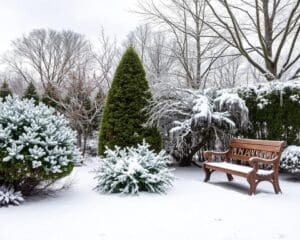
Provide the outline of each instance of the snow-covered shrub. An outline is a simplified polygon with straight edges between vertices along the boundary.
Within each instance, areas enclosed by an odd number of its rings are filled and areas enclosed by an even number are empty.
[[[21,192],[19,191],[15,191],[13,187],[8,187],[4,185],[0,186],[0,207],[4,206],[13,205],[20,205],[24,200],[24,199]]]
[[[163,131],[165,135],[165,140],[168,150],[175,159],[183,166],[191,164],[193,156],[203,147],[212,148],[218,148],[228,139],[229,135],[236,133],[237,129],[247,126],[248,114],[248,110],[244,101],[235,93],[228,93],[221,95],[216,95],[212,92],[206,92],[187,89],[169,88],[168,95],[154,100],[150,106],[150,118],[148,122],[151,125],[158,125]]]
[[[299,119],[300,111],[300,85],[299,81],[290,81],[286,82],[274,81],[274,82],[262,84],[254,86],[245,87],[233,90],[239,93],[240,97],[244,99],[249,110],[249,117],[252,127],[247,131],[243,133],[244,137],[264,139],[285,140],[291,145],[300,145],[300,140],[299,136],[300,128],[300,117]]]
[[[283,152],[281,158],[280,167],[285,170],[291,173],[295,173],[299,174],[300,172],[300,146],[290,145],[292,146],[288,146]]]
[[[13,185],[16,189],[21,191],[24,195],[29,194],[44,181],[54,181],[69,174],[72,171],[74,164],[80,160],[80,154],[76,147],[76,140],[74,132],[70,128],[67,120],[61,115],[55,112],[54,108],[50,108],[43,104],[35,105],[34,100],[19,100],[15,98],[8,97],[5,102],[0,101],[0,184],[4,184]]]
[[[101,159],[100,167],[96,171],[97,185],[95,189],[101,192],[132,194],[136,194],[142,191],[160,193],[164,193],[171,185],[174,178],[170,169],[167,167],[168,157],[163,150],[157,154],[148,148],[151,147],[145,141],[136,147],[130,147],[123,149],[115,146],[115,150],[106,149],[105,158]]]

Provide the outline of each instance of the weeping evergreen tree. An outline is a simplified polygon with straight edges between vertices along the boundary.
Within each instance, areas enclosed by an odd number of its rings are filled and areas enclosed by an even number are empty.
[[[149,128],[144,126],[148,118],[148,114],[143,110],[152,96],[151,95],[143,66],[137,54],[133,48],[129,47],[123,56],[117,68],[105,105],[101,121],[98,145],[98,153],[104,156],[105,146],[113,149],[116,145],[121,147],[134,146],[142,142],[144,138],[155,151],[160,151],[162,142],[160,134],[156,128]]]
[[[34,99],[37,104],[39,101],[39,96],[34,85],[32,81],[28,84],[28,85],[24,92],[23,99]]]
[[[0,91],[0,96],[1,98],[5,98],[10,95],[11,96],[12,96],[12,92],[11,89],[10,89],[8,84],[6,80],[4,80],[1,86]]]

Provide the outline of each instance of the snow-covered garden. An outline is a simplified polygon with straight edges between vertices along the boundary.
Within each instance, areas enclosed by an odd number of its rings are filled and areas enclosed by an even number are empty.
[[[84,239],[127,240],[143,239],[147,240],[158,239],[200,239],[204,236],[209,239],[216,240],[230,239],[251,240],[256,238],[277,240],[282,239],[294,240],[298,238],[299,199],[300,199],[299,183],[287,175],[281,175],[280,181],[283,194],[275,195],[271,183],[264,183],[258,187],[257,195],[251,197],[247,196],[248,186],[243,179],[236,177],[234,183],[228,183],[225,174],[215,173],[212,183],[203,183],[204,175],[202,170],[196,167],[176,168],[174,174],[176,178],[171,189],[165,194],[141,193],[137,196],[122,196],[115,194],[101,194],[91,189],[98,183],[94,178],[93,171],[99,159],[88,159],[84,167],[76,167],[67,183],[72,182],[70,188],[44,198],[31,198],[19,207],[0,208],[0,223],[3,227],[0,233],[1,239],[10,240],[22,239],[27,240],[40,239],[41,237],[46,240]]]
[[[297,222],[300,212],[299,204],[300,194],[299,187],[300,151],[298,146],[290,146],[285,149],[280,160],[281,174],[279,179],[283,194],[275,195],[271,184],[267,181],[260,184],[254,197],[248,195],[248,184],[244,179],[234,176],[234,182],[228,182],[225,173],[216,172],[210,183],[203,182],[204,172],[198,165],[203,160],[197,153],[207,149],[224,150],[230,138],[245,133],[251,129],[249,117],[252,113],[247,106],[249,92],[255,93],[253,109],[265,110],[274,104],[268,97],[273,94],[278,98],[298,104],[299,85],[295,82],[273,85],[268,84],[255,87],[199,91],[175,88],[167,89],[168,95],[152,98],[139,57],[131,46],[124,55],[117,69],[114,80],[106,101],[98,134],[87,143],[87,153],[83,158],[76,146],[76,136],[65,117],[52,107],[29,99],[20,100],[16,97],[7,96],[0,102],[0,151],[2,158],[0,164],[0,203],[1,207],[0,224],[5,227],[0,232],[1,239],[7,240],[22,239],[34,240],[42,237],[46,240],[59,239],[197,239],[205,236],[210,239],[251,239],[255,238],[276,239],[296,239],[298,234],[297,229]],[[268,134],[273,132],[268,127],[273,122],[268,122],[260,128]],[[96,151],[98,141],[98,156],[91,157]],[[124,106],[123,99],[130,99]],[[287,90],[292,90],[292,96],[285,97],[291,93]],[[165,151],[162,145],[168,146]]]

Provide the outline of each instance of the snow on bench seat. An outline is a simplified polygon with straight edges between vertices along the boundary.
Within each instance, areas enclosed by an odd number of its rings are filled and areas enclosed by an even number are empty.
[[[219,167],[227,170],[231,170],[241,172],[246,174],[250,173],[253,169],[252,167],[241,165],[234,164],[226,162],[210,162],[206,164],[213,167]],[[267,170],[259,169],[257,172],[258,175],[262,175],[263,176],[272,174],[274,172],[271,170]]]

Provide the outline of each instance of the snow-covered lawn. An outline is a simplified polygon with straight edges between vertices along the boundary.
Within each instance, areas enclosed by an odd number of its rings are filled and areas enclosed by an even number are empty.
[[[300,207],[300,182],[291,181],[288,176],[281,176],[281,187],[284,194],[274,195],[271,184],[263,183],[258,187],[257,196],[247,196],[248,185],[245,179],[236,177],[234,183],[226,183],[226,176],[220,173],[212,174],[211,183],[203,183],[203,171],[195,167],[176,169],[175,174],[177,178],[172,189],[165,195],[143,193],[138,196],[126,196],[101,194],[91,190],[95,185],[94,175],[91,171],[95,165],[89,162],[88,166],[77,168],[72,176],[75,180],[71,188],[61,192],[55,197],[28,200],[20,207],[0,208],[0,240],[108,240],[156,240],[160,239],[167,240],[200,240],[204,239],[211,240],[218,239],[222,240],[265,239],[283,239],[298,240],[300,233],[299,227]]]

